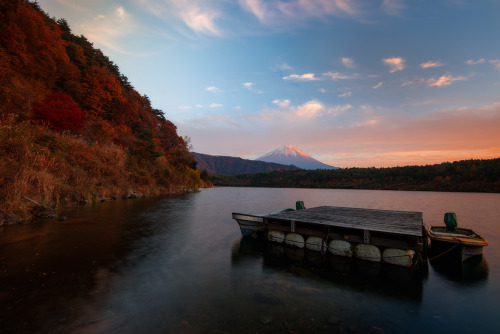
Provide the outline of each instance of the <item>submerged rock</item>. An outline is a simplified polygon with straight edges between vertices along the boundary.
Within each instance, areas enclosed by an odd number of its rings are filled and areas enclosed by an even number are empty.
[[[273,317],[271,315],[267,314],[264,314],[259,316],[259,322],[261,322],[263,324],[268,324],[272,322]]]
[[[254,295],[255,300],[261,303],[273,305],[283,305],[283,301],[281,299],[269,294],[259,293],[261,292],[255,292]]]
[[[57,215],[54,211],[54,210],[50,208],[45,205],[26,197],[24,197],[24,199],[28,204],[30,208],[30,212],[34,217],[41,218],[45,218],[56,219]]]

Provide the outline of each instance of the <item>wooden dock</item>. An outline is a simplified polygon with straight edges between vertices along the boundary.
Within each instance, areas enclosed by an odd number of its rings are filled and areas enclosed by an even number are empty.
[[[279,213],[266,216],[263,220],[265,229],[268,230],[297,233],[303,235],[320,237],[320,238],[345,240],[357,244],[368,244],[380,247],[414,251],[419,253],[423,251],[426,236],[426,232],[421,212],[414,212],[355,208],[328,206],[322,206],[313,208]]]

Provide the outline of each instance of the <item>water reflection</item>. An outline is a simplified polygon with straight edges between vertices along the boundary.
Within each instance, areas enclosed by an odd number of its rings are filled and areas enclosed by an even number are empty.
[[[456,261],[452,261],[446,257],[436,259],[431,261],[431,265],[437,274],[446,279],[455,283],[462,284],[468,286],[472,284],[482,284],[487,280],[489,272],[489,267],[485,257],[483,256],[476,256],[464,262]]]
[[[350,289],[359,292],[374,294],[389,298],[396,298],[420,303],[422,299],[424,282],[429,274],[426,266],[417,270],[413,270],[388,264],[371,262],[331,255],[323,256],[319,253],[305,249],[296,249],[266,242],[260,239],[242,238],[235,242],[232,248],[232,265],[236,266],[253,262],[260,261],[265,269],[271,269],[291,275],[296,275],[340,287],[344,289]]]
[[[225,333],[392,333],[493,332],[498,327],[500,267],[498,226],[474,225],[491,243],[484,251],[489,264],[484,260],[466,270],[431,264],[428,273],[415,274],[403,268],[330,257],[326,260],[317,253],[271,246],[251,239],[242,239],[237,225],[231,218],[231,211],[264,212],[289,205],[298,199],[305,200],[308,206],[331,205],[423,211],[425,217],[442,217],[443,210],[467,213],[478,225],[493,221],[498,215],[498,195],[472,194],[290,189],[215,188],[203,192],[182,196],[111,202],[66,213],[67,222],[49,221],[37,224],[0,227],[0,333]],[[475,320],[464,323],[455,320],[471,318]]]

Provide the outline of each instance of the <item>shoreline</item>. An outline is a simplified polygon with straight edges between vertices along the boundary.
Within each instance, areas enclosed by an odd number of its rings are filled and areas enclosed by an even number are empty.
[[[30,218],[22,218],[13,213],[8,212],[0,207],[0,227],[30,223],[40,219],[44,219],[65,221],[66,217],[59,214],[66,209],[72,208],[80,206],[91,205],[112,201],[122,200],[137,199],[160,195],[165,193],[160,193],[153,195],[131,190],[120,196],[114,196],[107,198],[101,198],[94,200],[88,200],[81,194],[75,193],[81,196],[73,196],[73,201],[68,201],[57,210],[51,208],[45,205],[27,197],[22,197],[29,207]],[[199,192],[199,189],[193,189],[185,187],[181,187],[180,191],[176,192],[168,192],[168,194],[178,194]]]

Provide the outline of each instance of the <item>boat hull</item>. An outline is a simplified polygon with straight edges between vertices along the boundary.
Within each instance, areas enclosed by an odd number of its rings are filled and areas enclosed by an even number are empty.
[[[252,214],[232,213],[232,218],[238,222],[241,232],[244,237],[250,237],[248,236],[256,237],[264,234],[266,229],[264,225],[264,217],[274,214],[291,211],[295,210],[288,208],[282,210],[264,214]]]
[[[264,225],[264,221],[263,217],[255,215],[243,214],[233,213],[232,218],[236,220],[239,225],[241,232],[244,237],[248,237],[252,236],[255,237],[259,234],[261,234],[265,231]]]
[[[457,256],[460,261],[465,261],[471,258],[482,255],[483,247],[488,245],[487,241],[473,230],[462,228],[458,228],[451,231],[446,229],[446,227],[436,226],[431,226],[428,230],[428,235],[431,241],[431,248],[432,256],[439,256],[449,254],[453,256]]]

